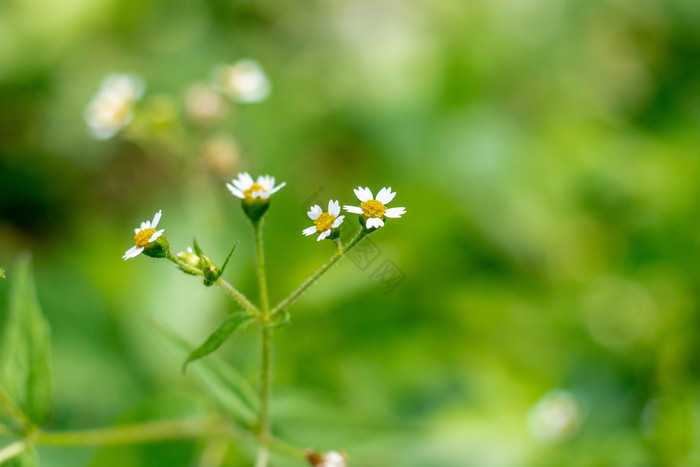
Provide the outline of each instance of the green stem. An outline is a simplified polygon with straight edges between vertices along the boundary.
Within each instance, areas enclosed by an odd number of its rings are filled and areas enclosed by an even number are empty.
[[[265,270],[262,232],[263,218],[253,223],[257,257],[257,273],[259,286],[260,300],[264,319],[266,319],[270,308],[269,305],[269,300],[266,275]]]
[[[195,438],[205,435],[233,434],[233,429],[219,419],[193,419],[153,422],[142,424],[96,429],[64,432],[38,432],[35,437],[36,444],[60,446],[105,445],[134,444],[177,439]]]
[[[267,467],[269,459],[269,454],[271,435],[270,410],[271,362],[272,329],[269,325],[270,310],[267,283],[264,260],[264,251],[262,233],[263,220],[261,219],[253,223],[257,257],[257,272],[262,312],[259,318],[261,326],[261,359],[260,392],[259,437],[260,444],[256,467]]]
[[[324,274],[330,270],[338,261],[358,244],[369,232],[363,227],[358,232],[344,247],[338,249],[326,264],[321,267],[285,299],[281,302],[272,310],[271,315],[281,311],[287,308],[291,305],[311,286]]]
[[[23,440],[19,440],[0,450],[0,465],[9,460],[19,455],[24,452],[27,447],[27,443]]]
[[[221,277],[217,280],[216,284],[226,291],[236,302],[253,315],[259,318],[261,314],[257,307],[250,302],[245,296],[226,281]]]

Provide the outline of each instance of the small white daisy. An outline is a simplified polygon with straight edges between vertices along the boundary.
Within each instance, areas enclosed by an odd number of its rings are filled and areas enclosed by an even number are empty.
[[[340,452],[334,451],[330,451],[324,455],[322,462],[317,467],[347,467],[346,456],[345,454]]]
[[[340,206],[338,201],[329,200],[327,212],[323,212],[322,208],[318,205],[314,205],[307,214],[311,220],[313,220],[315,225],[311,227],[304,229],[302,233],[307,236],[311,235],[315,233],[319,233],[317,241],[321,241],[331,235],[332,231],[340,226],[344,220],[344,216],[340,215]]]
[[[142,253],[147,246],[157,240],[163,233],[165,229],[156,230],[156,228],[162,215],[162,210],[159,210],[155,215],[152,221],[147,220],[147,221],[141,223],[140,228],[136,228],[134,238],[135,242],[135,246],[126,251],[122,258],[125,260],[135,257]]]
[[[385,205],[392,201],[397,193],[391,191],[391,187],[385,187],[380,190],[375,199],[369,188],[359,187],[353,191],[361,202],[360,207],[347,205],[343,208],[348,212],[364,216],[366,228],[376,228],[384,226],[384,218],[400,218],[406,211],[404,207],[387,208]]]
[[[269,81],[266,75],[258,63],[252,60],[244,59],[233,64],[222,67],[219,71],[217,79],[219,89],[226,94],[239,103],[250,103],[262,101],[269,95],[271,86]]]
[[[102,82],[100,88],[86,108],[85,117],[87,123],[94,136],[99,139],[107,139],[112,137],[133,120],[134,114],[133,110],[136,102],[140,99],[143,94],[145,87],[142,79],[138,76],[123,74],[113,74],[106,77]]]
[[[199,83],[191,86],[187,91],[185,97],[185,108],[188,116],[193,120],[199,123],[206,124],[213,124],[218,122],[225,117],[228,111],[227,103],[225,99],[220,93],[216,91],[208,84]]]
[[[239,173],[237,178],[232,180],[232,183],[227,183],[226,185],[233,195],[244,200],[251,201],[257,198],[267,200],[273,194],[286,185],[285,181],[275,187],[275,177],[268,175],[262,175],[258,177],[256,182],[247,172]]]

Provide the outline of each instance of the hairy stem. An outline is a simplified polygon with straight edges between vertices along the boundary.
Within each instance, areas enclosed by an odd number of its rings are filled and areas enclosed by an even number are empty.
[[[311,276],[286,298],[282,301],[272,310],[271,315],[272,315],[289,307],[311,286],[324,274],[330,270],[338,261],[357,245],[369,232],[364,228],[361,228],[358,232],[344,247],[338,248],[334,254],[327,263],[322,266]]]
[[[262,233],[262,219],[253,223],[257,256],[257,271],[260,295],[261,309],[261,315],[259,319],[261,326],[261,358],[260,391],[259,437],[260,445],[256,467],[267,467],[269,459],[269,448],[271,436],[270,419],[271,354],[272,338],[272,329],[269,324],[270,311],[267,284],[264,261],[264,251]]]
[[[220,277],[215,284],[219,285],[223,289],[240,305],[254,316],[260,318],[260,312],[257,307],[250,302],[245,296],[226,281]]]

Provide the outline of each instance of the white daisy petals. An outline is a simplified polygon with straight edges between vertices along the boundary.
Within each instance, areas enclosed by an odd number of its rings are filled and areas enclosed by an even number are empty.
[[[377,193],[376,200],[385,205],[392,201],[396,194],[395,192],[391,192],[391,188],[390,187],[386,188],[387,187],[383,188]]]
[[[337,216],[340,212],[340,203],[336,200],[328,200],[328,212],[323,212],[322,208],[318,205],[313,205],[307,213],[308,217],[314,221],[314,226],[307,228],[301,232],[305,235],[311,235],[314,233],[318,233],[317,242],[325,239],[332,235],[334,230],[338,228],[342,223],[344,219],[344,216]]]
[[[404,207],[398,207],[394,208],[389,208],[384,212],[385,217],[394,218],[400,218],[406,211]]]
[[[363,214],[363,211],[361,207],[347,205],[343,207],[346,211],[355,214]]]
[[[143,81],[140,77],[126,74],[113,74],[104,79],[99,90],[88,105],[85,111],[85,119],[94,137],[98,139],[107,139],[112,137],[125,127],[133,120],[135,103],[142,97],[145,87]]]
[[[157,240],[164,233],[164,229],[155,230],[162,216],[162,210],[159,210],[154,216],[152,221],[148,220],[140,223],[140,228],[135,229],[135,234],[134,239],[136,244],[128,250],[125,253],[122,257],[125,260],[136,257],[144,251],[146,247]]]
[[[253,178],[248,172],[243,172],[238,174],[237,178],[226,184],[226,186],[233,195],[241,199],[253,200],[259,198],[265,200],[287,184],[283,183],[275,187],[275,177],[268,175],[260,175],[255,182]]]
[[[371,191],[368,187],[363,188],[361,187],[356,188],[358,189],[354,189],[354,191],[358,199],[362,202],[368,201],[369,200],[373,198],[373,195]]]
[[[379,218],[369,217],[366,222],[366,226],[368,229],[373,228],[378,228],[384,226],[384,223],[382,219]]]

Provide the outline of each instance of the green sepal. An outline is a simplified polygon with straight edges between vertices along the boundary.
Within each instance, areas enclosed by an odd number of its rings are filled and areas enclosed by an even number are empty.
[[[143,253],[149,257],[158,258],[162,258],[167,256],[170,251],[170,247],[168,242],[164,235],[162,235],[155,240],[155,241],[148,244],[144,247]]]
[[[244,211],[251,221],[255,223],[259,221],[264,216],[267,211],[269,207],[269,200],[260,198],[257,198],[250,200],[247,198],[242,201],[242,206]]]
[[[251,316],[244,312],[238,312],[229,317],[207,338],[205,342],[191,352],[183,364],[182,371],[185,372],[189,363],[202,358],[214,352],[242,325],[253,319]]]

